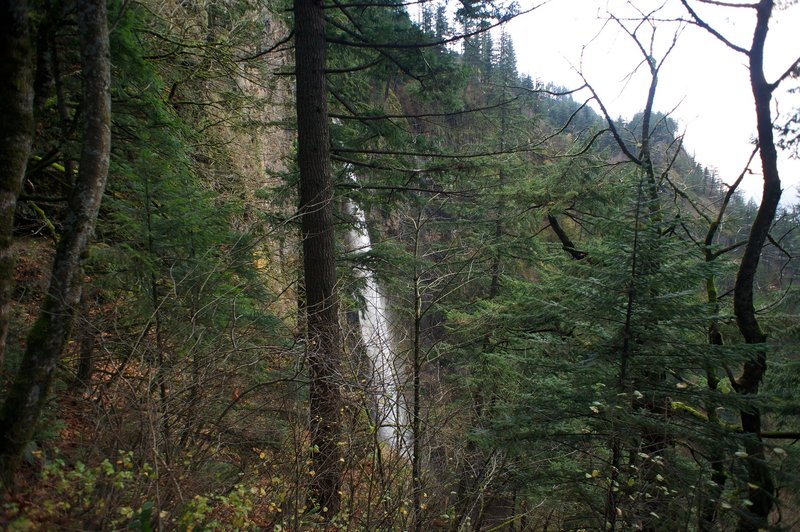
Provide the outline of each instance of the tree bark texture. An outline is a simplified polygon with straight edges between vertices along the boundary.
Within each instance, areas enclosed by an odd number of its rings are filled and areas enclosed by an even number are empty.
[[[12,250],[13,224],[16,205],[24,177],[34,132],[33,100],[34,96],[34,76],[32,46],[30,38],[28,9],[26,0],[0,0],[0,118],[0,207],[0,364],[3,361],[9,321],[13,284],[15,259]]]
[[[766,336],[760,328],[755,313],[753,299],[753,285],[762,249],[775,216],[782,191],[777,164],[777,152],[774,141],[770,106],[772,94],[772,88],[765,78],[763,70],[763,54],[769,19],[773,4],[772,0],[763,0],[759,3],[757,24],[750,54],[750,63],[751,85],[756,107],[757,127],[764,183],[762,198],[756,217],[753,223],[737,275],[734,296],[734,308],[737,324],[747,343],[762,343],[766,341]],[[746,371],[743,377],[760,381],[764,367]],[[743,382],[748,387],[758,383]]]
[[[757,320],[753,298],[754,279],[757,272],[761,252],[775,217],[781,194],[781,186],[777,163],[777,153],[774,140],[770,106],[773,88],[765,79],[763,64],[764,47],[768,31],[769,21],[774,4],[773,0],[760,0],[756,8],[757,17],[753,40],[749,55],[751,86],[756,106],[757,129],[764,183],[762,199],[748,238],[736,278],[734,293],[734,311],[738,328],[748,344],[765,344],[767,339]],[[754,530],[767,527],[767,521],[774,501],[774,483],[768,467],[764,461],[765,457],[759,434],[761,430],[761,413],[756,406],[741,411],[742,430],[752,437],[745,446],[748,453],[749,499],[753,504],[750,515],[742,518],[738,530]],[[737,387],[741,394],[756,395],[767,366],[766,346],[762,345],[751,360],[745,363]]]
[[[338,514],[340,502],[341,468],[341,451],[338,444],[341,401],[339,362],[341,343],[338,319],[338,298],[336,290],[335,245],[333,226],[331,173],[326,80],[324,22],[322,4],[317,0],[294,0],[295,29],[296,99],[298,138],[298,163],[300,174],[300,206],[308,339],[308,359],[310,375],[310,425],[314,472],[310,493],[326,516]]]
[[[97,215],[107,179],[110,155],[110,63],[109,40],[105,0],[81,0],[77,2],[83,85],[82,111],[85,118],[80,165],[75,187],[69,201],[67,216],[54,260],[49,289],[38,318],[28,336],[26,350],[15,380],[0,414],[0,475],[6,488],[10,486],[23,449],[31,438],[47,396],[56,364],[66,345],[75,313],[80,299],[81,285],[81,261],[93,233]]]

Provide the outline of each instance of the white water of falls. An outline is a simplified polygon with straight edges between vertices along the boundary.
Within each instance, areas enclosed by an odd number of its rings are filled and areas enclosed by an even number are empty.
[[[375,399],[374,422],[377,428],[378,440],[389,445],[394,449],[402,453],[407,452],[409,440],[406,405],[402,393],[403,372],[397,366],[388,313],[387,300],[380,290],[373,271],[365,267],[357,267],[355,274],[364,282],[359,291],[364,304],[359,313],[361,340],[371,365],[368,381],[369,390]],[[354,228],[350,231],[349,238],[352,253],[360,254],[371,251],[371,243],[363,210],[353,202],[348,200],[346,206],[355,221]]]

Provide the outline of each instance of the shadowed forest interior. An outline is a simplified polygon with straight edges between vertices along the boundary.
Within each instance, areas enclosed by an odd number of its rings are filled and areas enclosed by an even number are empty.
[[[776,109],[776,90],[800,91],[800,58],[773,80],[763,71],[770,24],[794,2],[681,0],[599,3],[598,15],[639,55],[629,71],[648,80],[632,120],[612,116],[590,76],[576,67],[583,84],[566,88],[518,71],[517,54],[536,55],[538,50],[516,49],[506,25],[517,17],[539,17],[541,5],[526,2],[347,0],[0,0],[0,513],[0,528],[8,530],[553,530],[796,530],[800,525],[800,293],[797,286],[800,208],[780,199],[797,176],[781,176],[778,160],[800,154],[800,109]],[[748,70],[755,118],[749,162],[734,176],[696,162],[683,143],[684,125],[656,102],[662,70],[684,31],[696,31],[738,57]],[[744,44],[730,38],[706,16],[728,10],[749,17],[754,31]],[[743,179],[757,179],[764,189],[752,200],[741,191]]]

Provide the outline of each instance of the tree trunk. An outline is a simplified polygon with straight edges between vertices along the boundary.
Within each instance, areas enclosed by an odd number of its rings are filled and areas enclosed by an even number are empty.
[[[757,18],[753,41],[749,54],[751,85],[756,107],[757,128],[764,183],[762,199],[751,229],[736,278],[734,293],[734,311],[738,328],[748,344],[761,344],[753,358],[745,363],[737,387],[740,394],[757,395],[767,364],[765,343],[767,339],[756,318],[753,297],[754,281],[761,253],[775,216],[781,195],[781,186],[777,163],[777,153],[774,141],[770,106],[773,88],[766,80],[763,69],[763,55],[769,20],[774,4],[773,0],[761,0],[757,7]],[[743,516],[739,524],[739,530],[746,531],[767,528],[768,517],[773,505],[774,493],[774,484],[771,473],[765,462],[763,446],[760,441],[761,423],[761,413],[758,407],[751,406],[741,411],[742,430],[752,438],[746,442],[749,494],[748,498],[752,503],[749,515]]]
[[[341,345],[338,317],[338,297],[336,291],[335,249],[333,225],[329,135],[325,70],[325,45],[323,12],[321,2],[314,0],[294,0],[297,117],[298,137],[298,163],[300,174],[300,207],[308,337],[308,358],[310,374],[310,425],[314,470],[311,492],[324,515],[332,516],[338,513],[340,503],[341,465],[341,451],[338,445],[341,402],[339,364]]]
[[[107,179],[110,154],[110,70],[109,41],[105,0],[79,0],[78,14],[83,82],[83,98],[82,107],[85,118],[84,137],[77,182],[69,202],[64,228],[55,256],[49,289],[38,318],[28,336],[26,350],[15,381],[5,402],[0,418],[0,477],[6,487],[10,486],[23,449],[31,438],[46,398],[57,361],[67,343],[75,311],[78,306],[81,291],[80,264],[94,230],[94,226]]]
[[[413,395],[412,428],[412,528],[413,532],[421,532],[423,525],[423,510],[421,506],[421,498],[423,486],[422,481],[422,441],[421,404],[421,377],[422,363],[421,356],[422,294],[420,288],[421,279],[416,264],[414,269],[413,290],[414,314],[413,337],[412,368],[413,372],[412,379]],[[420,225],[418,224],[414,244],[414,256],[418,261],[420,242]]]
[[[21,189],[34,132],[33,97],[34,76],[27,4],[26,0],[0,0],[0,117],[0,215],[0,365],[3,361],[10,314],[15,262],[12,252],[13,222],[17,199]]]
[[[701,499],[700,505],[698,530],[702,532],[710,532],[716,528],[720,499],[724,491],[727,480],[724,450],[713,444],[707,451],[709,455],[708,459],[712,470],[711,479],[712,484],[706,488],[706,492]],[[755,155],[755,150],[748,161],[747,165],[738,178],[729,188],[720,207],[716,220],[710,223],[704,241],[706,263],[711,263],[719,256],[711,250],[730,201],[741,182]],[[720,309],[715,278],[713,274],[706,278],[706,291],[708,304],[713,307],[713,312],[707,335],[709,346],[724,346],[724,341],[720,325],[719,316]],[[713,399],[713,394],[717,393],[720,380],[712,364],[707,362],[705,368],[707,386],[712,395],[705,403],[709,426],[718,427],[720,422]]]

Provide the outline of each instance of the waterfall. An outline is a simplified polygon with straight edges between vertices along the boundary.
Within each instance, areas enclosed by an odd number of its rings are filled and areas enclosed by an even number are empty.
[[[355,274],[364,282],[359,291],[364,304],[359,313],[361,340],[371,365],[368,382],[369,388],[375,399],[374,422],[377,428],[378,440],[386,443],[396,450],[404,452],[408,449],[407,418],[406,404],[402,394],[402,371],[396,367],[396,357],[388,317],[388,310],[386,298],[380,291],[374,272],[366,267],[357,267]],[[368,253],[372,247],[363,210],[349,199],[345,206],[356,222],[349,234],[349,239],[352,253]]]

